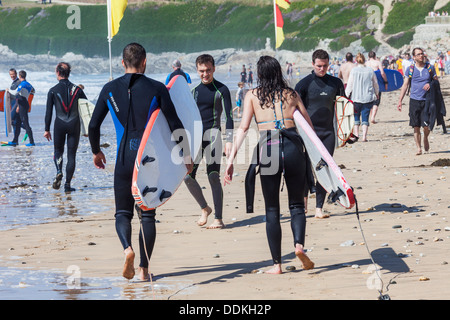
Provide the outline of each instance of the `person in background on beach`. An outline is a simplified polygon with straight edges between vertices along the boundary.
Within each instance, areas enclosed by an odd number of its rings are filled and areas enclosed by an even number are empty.
[[[240,74],[241,80],[240,78],[240,82],[243,82],[244,84],[247,83],[247,76],[246,69],[245,65],[243,65],[242,70]]]
[[[244,91],[243,86],[244,88],[244,84],[243,82],[239,82],[238,85],[238,89],[236,93],[236,108],[233,109],[233,113],[236,109],[237,111],[237,117],[240,118],[241,116],[241,107],[243,103],[244,99]]]
[[[356,138],[350,137],[354,142],[359,138],[359,133],[360,125],[362,128],[362,141],[367,142],[367,135],[369,124],[369,117],[370,111],[373,105],[373,101],[377,99],[379,91],[378,82],[375,74],[373,70],[365,65],[365,58],[363,54],[358,53],[356,58],[357,66],[351,70],[348,83],[345,92],[347,97],[351,95],[355,110],[355,123],[353,133]]]
[[[186,80],[188,84],[192,84],[191,79],[189,74],[185,72],[181,69],[181,62],[178,60],[174,60],[172,64],[173,72],[167,76],[165,83],[166,86],[170,81],[171,79],[177,75],[179,75],[183,76]]]
[[[422,112],[425,106],[427,93],[430,88],[430,84],[433,79],[437,81],[437,76],[433,66],[427,61],[422,48],[414,48],[412,52],[414,59],[414,64],[410,66],[407,77],[401,89],[400,96],[397,108],[401,113],[402,109],[402,101],[409,87],[410,90],[409,115],[410,120],[409,123],[414,131],[414,138],[417,149],[416,155],[422,155],[421,134],[421,127],[423,127],[424,136],[423,139],[423,143],[425,151],[428,152],[430,148],[428,138],[430,131],[428,127],[422,119]]]
[[[112,113],[118,140],[118,147],[114,173],[115,221],[116,231],[124,250],[125,261],[122,275],[129,280],[135,276],[134,262],[135,254],[132,244],[132,227],[131,223],[134,213],[135,202],[132,193],[132,180],[134,167],[139,145],[150,115],[151,101],[156,101],[167,120],[172,132],[180,128],[182,141],[188,141],[183,125],[178,117],[174,106],[167,89],[162,83],[144,76],[147,61],[145,49],[139,44],[131,42],[123,50],[123,64],[125,71],[124,75],[106,84],[101,91],[89,125],[89,138],[95,167],[105,169],[106,158],[100,148],[100,128],[108,112]],[[155,216],[155,210],[143,211],[138,209],[142,227],[139,235],[140,261],[139,280],[149,280],[151,276],[148,271],[148,267],[156,237]],[[184,159],[188,172],[192,171],[192,161],[189,154],[185,152]],[[183,152],[189,151],[189,147],[182,147]],[[177,143],[181,143],[178,138]]]
[[[368,61],[366,63],[367,66],[372,68],[374,72],[375,71],[379,70],[385,85],[385,89],[387,90],[388,84],[387,77],[385,73],[381,62],[376,58],[376,54],[374,51],[370,51],[368,55],[369,57]],[[378,98],[375,100],[370,114],[370,122],[374,124],[376,124],[377,123],[375,119],[377,114],[378,108],[380,104],[381,96],[381,92],[379,92]]]
[[[63,162],[64,150],[67,140],[67,153],[66,176],[64,187],[66,193],[76,191],[71,187],[71,183],[76,165],[76,155],[80,138],[80,117],[78,109],[78,99],[87,99],[86,95],[80,87],[70,82],[69,79],[71,68],[70,64],[65,62],[59,62],[55,71],[58,82],[55,86],[50,89],[47,95],[47,99],[45,119],[45,129],[44,136],[49,142],[53,138],[54,146],[54,154],[53,158],[56,168],[57,173],[52,185],[53,189],[59,190],[63,176]],[[53,107],[55,110],[55,119],[53,127],[53,137],[50,130],[53,113]]]
[[[397,68],[396,66],[397,71],[399,71],[402,75],[402,76],[404,75],[403,68],[403,60],[401,56],[397,56],[397,61],[396,59]]]
[[[286,70],[287,78],[288,82],[292,81],[293,69],[293,65],[287,61],[286,62]]]
[[[343,63],[339,70],[338,77],[338,78],[342,80],[344,84],[344,87],[346,87],[350,73],[351,70],[356,66],[353,60],[353,58],[354,58],[352,53],[348,52],[345,57],[346,61],[347,62]]]
[[[402,68],[404,71],[404,72],[403,76],[406,77],[408,76],[408,71],[410,67],[413,63],[414,62],[409,53],[405,53],[404,58],[402,61]]]
[[[305,243],[306,221],[304,201],[304,188],[307,184],[307,162],[300,136],[297,131],[293,118],[294,111],[299,110],[312,128],[312,123],[304,106],[297,93],[289,87],[288,82],[283,77],[281,66],[275,58],[267,56],[261,56],[257,64],[258,86],[245,95],[243,115],[239,129],[237,130],[231,153],[228,159],[224,179],[224,185],[231,183],[234,169],[233,161],[246,136],[254,115],[260,134],[260,180],[265,204],[266,224],[266,232],[274,267],[265,273],[272,274],[281,274],[281,247],[282,237],[280,219],[280,182],[284,178],[288,192],[288,200],[291,219],[291,228],[294,240],[295,255],[299,258],[305,270],[313,269],[314,264],[305,253],[304,247]]]
[[[17,112],[16,111],[16,106],[17,100],[12,98],[11,103],[11,123],[14,131],[15,131],[16,121],[20,121],[20,117],[19,117]],[[21,82],[17,75],[17,73],[16,69],[12,68],[9,71],[9,73],[10,77],[13,82],[11,83],[10,90],[16,90],[19,85]],[[25,128],[22,122],[21,124],[21,128],[25,130]],[[26,140],[27,136],[27,134],[25,134],[24,141]]]
[[[251,68],[252,67],[249,67],[248,78],[248,87],[251,88],[253,87],[253,72]]]
[[[26,77],[27,73],[22,69],[19,73],[19,77],[20,83],[16,90],[10,90],[9,92],[14,96],[17,101],[16,105],[17,105],[15,112],[18,114],[15,116],[20,118],[16,118],[16,121],[13,141],[7,143],[10,146],[18,146],[18,139],[20,135],[21,128],[22,124],[26,131],[26,133],[29,139],[29,143],[25,146],[35,146],[32,130],[29,123],[28,113],[30,106],[28,102],[28,98],[30,94],[35,92],[35,90],[30,83],[26,81]]]
[[[223,208],[223,193],[220,178],[220,172],[222,152],[221,114],[224,112],[226,121],[225,125],[226,131],[225,157],[228,157],[231,151],[233,136],[233,130],[234,126],[233,122],[231,97],[229,89],[222,83],[214,79],[215,65],[214,58],[208,54],[204,54],[197,57],[196,62],[197,72],[200,78],[201,82],[193,88],[192,92],[200,112],[202,118],[203,128],[203,137],[202,148],[194,162],[194,167],[191,173],[187,175],[184,181],[188,189],[201,208],[201,216],[197,222],[198,226],[204,226],[207,222],[208,217],[212,212],[205,199],[201,188],[196,179],[196,174],[201,161],[205,156],[206,164],[206,170],[211,188],[213,199],[215,220],[207,229],[220,229],[225,227],[222,214]]]
[[[305,77],[296,84],[295,90],[299,95],[310,117],[316,133],[327,149],[330,155],[334,155],[335,143],[334,119],[335,115],[334,109],[336,96],[345,96],[345,91],[343,83],[340,79],[327,74],[329,63],[329,55],[325,50],[319,49],[313,52],[312,59],[313,70],[311,74]],[[318,182],[316,185],[316,207],[315,218],[328,218],[330,215],[322,213],[326,195],[326,191]],[[305,208],[307,208],[307,195],[305,195]]]

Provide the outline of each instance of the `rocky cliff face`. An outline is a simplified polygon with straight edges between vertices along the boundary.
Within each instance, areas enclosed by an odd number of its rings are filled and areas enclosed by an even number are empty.
[[[433,56],[439,52],[445,52],[450,50],[450,16],[442,16],[440,17],[426,17],[426,23],[418,26],[415,29],[415,33],[413,39],[409,45],[402,48],[403,51],[416,47],[420,47]]]

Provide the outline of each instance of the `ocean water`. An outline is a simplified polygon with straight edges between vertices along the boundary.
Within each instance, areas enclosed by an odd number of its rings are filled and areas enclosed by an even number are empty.
[[[26,133],[22,130],[17,147],[0,146],[0,231],[45,223],[50,221],[79,219],[96,213],[109,212],[113,218],[114,212],[113,174],[117,146],[114,126],[110,114],[106,117],[101,130],[101,141],[107,161],[105,170],[96,169],[93,164],[89,141],[87,137],[81,137],[77,155],[76,170],[71,184],[77,191],[66,194],[63,189],[53,190],[52,185],[56,170],[53,160],[53,142],[43,138],[45,109],[48,90],[58,82],[53,72],[29,72],[26,79],[37,89],[29,117],[36,144],[36,147],[26,147],[21,141]],[[114,278],[81,278],[77,288],[70,285],[70,275],[52,270],[30,270],[11,267],[0,267],[0,300],[18,299],[22,300],[35,299],[37,295],[43,300],[92,299],[118,300],[145,299],[163,299],[187,285],[191,282],[175,281],[168,279],[161,280],[153,287],[146,283],[128,281],[120,277]],[[73,75],[69,79],[76,84],[84,84],[87,98],[95,103],[102,88],[109,79],[109,74]],[[6,137],[4,121],[4,113],[0,113],[0,141],[11,141],[13,136]],[[11,82],[8,73],[0,75],[0,88],[8,88]],[[148,76],[163,82],[167,75],[157,74]],[[199,80],[193,75],[194,81]],[[66,154],[63,161],[66,162]]]
[[[117,145],[114,127],[110,114],[104,121],[101,131],[101,143],[106,145],[102,149],[106,156],[107,160],[106,170],[99,170],[94,167],[88,137],[81,137],[77,155],[76,169],[71,186],[78,190],[69,194],[64,193],[62,186],[60,190],[54,190],[51,186],[56,173],[56,169],[53,160],[53,142],[44,138],[44,122],[46,103],[48,90],[58,82],[54,72],[36,72],[32,71],[27,73],[27,80],[32,84],[36,91],[29,117],[36,144],[36,147],[25,147],[26,142],[22,143],[25,132],[21,131],[18,147],[0,146],[0,230],[20,227],[32,224],[37,224],[56,219],[63,219],[76,218],[96,213],[108,211],[113,215],[114,206],[113,199],[113,171]],[[83,84],[88,99],[95,103],[102,88],[109,79],[109,73],[100,74],[71,74],[70,79],[74,84]],[[227,84],[231,91],[235,90],[238,78],[237,74],[230,78],[225,74],[218,74],[217,79]],[[0,113],[0,141],[12,141],[12,134],[6,137],[4,121],[4,113]],[[10,86],[11,80],[8,74],[1,74],[0,79],[0,88],[6,88]],[[164,83],[167,74],[151,74],[147,76]],[[197,74],[190,74],[194,84],[200,82]],[[114,75],[115,79],[121,75]],[[64,164],[67,156],[64,155]],[[234,96],[232,91],[232,101]]]

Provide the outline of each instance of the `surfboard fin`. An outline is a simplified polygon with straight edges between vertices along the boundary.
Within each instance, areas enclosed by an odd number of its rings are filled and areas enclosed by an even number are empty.
[[[163,189],[160,195],[160,201],[163,201],[163,199],[168,198],[170,198],[172,195],[172,193],[168,191],[164,190]]]
[[[152,192],[152,193],[157,191],[157,188],[155,187],[150,187],[146,186],[142,192],[142,195],[145,197],[147,193]]]
[[[329,203],[333,203],[337,201],[341,196],[345,195],[345,194],[339,187],[337,191],[335,191],[331,192],[327,200]]]
[[[323,159],[321,159],[317,164],[315,168],[316,171],[318,171],[322,169],[324,167],[328,167],[328,166],[327,162]]]
[[[142,162],[141,160],[142,165],[145,165],[146,163],[155,161],[155,158],[153,157],[151,157],[147,155],[142,159]]]

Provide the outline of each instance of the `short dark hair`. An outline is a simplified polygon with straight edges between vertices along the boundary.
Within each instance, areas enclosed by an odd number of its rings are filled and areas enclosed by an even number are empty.
[[[319,50],[314,51],[312,57],[312,62],[314,63],[316,59],[330,60],[329,59],[329,55],[326,50],[321,49],[317,49]]]
[[[412,55],[415,56],[415,51],[418,50],[422,51],[423,53],[423,49],[419,47],[417,47],[412,50]]]
[[[14,72],[17,76],[17,72],[15,68],[11,68],[10,67],[9,72]]]
[[[376,53],[374,51],[370,51],[368,54],[369,58],[376,58]]]
[[[211,63],[213,67],[214,65],[215,67],[215,62],[213,57],[211,55],[207,54],[201,54],[203,55],[198,56],[196,60],[196,66],[200,65],[198,64],[202,64]]]
[[[126,68],[139,68],[144,60],[146,59],[146,52],[145,48],[141,45],[137,43],[129,43],[123,50],[123,60]]]
[[[353,61],[353,54],[350,52],[349,51],[346,55],[346,61],[351,62]]]
[[[26,79],[26,75],[27,75],[26,71],[22,70],[20,71],[19,72],[19,77],[24,78],[22,79]]]
[[[63,62],[59,62],[56,68],[56,70],[57,74],[61,77],[66,79],[69,78],[71,70],[71,67],[69,63]]]

